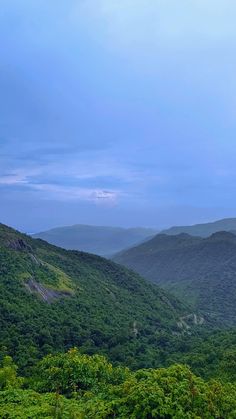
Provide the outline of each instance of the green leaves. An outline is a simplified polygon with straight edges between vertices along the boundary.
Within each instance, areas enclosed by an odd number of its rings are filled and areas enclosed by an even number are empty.
[[[72,349],[65,354],[59,354],[55,356],[48,356],[42,360],[37,369],[37,376],[33,377],[33,385],[42,395],[49,391],[54,397],[53,406],[60,406],[62,417],[65,417],[63,399],[59,393],[73,404],[77,417],[86,418],[98,418],[143,419],[161,418],[166,419],[201,419],[233,419],[236,411],[236,384],[222,384],[217,381],[207,382],[193,374],[187,366],[181,365],[173,365],[169,368],[153,369],[145,369],[132,372],[126,368],[115,368],[102,356],[97,355],[91,356],[80,354],[77,349]],[[56,395],[59,404],[55,405]]]
[[[46,356],[37,368],[37,376],[35,380],[37,382],[38,378],[37,388],[41,391],[55,391],[59,393],[64,394],[70,397],[77,393],[83,394],[85,392],[104,387],[109,384],[118,384],[124,380],[129,373],[128,369],[119,367],[115,368],[109,363],[105,357],[99,355],[89,356],[81,353],[75,348],[70,350],[65,354],[59,354],[55,356]]]
[[[0,369],[0,391],[5,390],[12,388],[19,388],[22,386],[23,382],[23,378],[17,377],[17,367],[13,362],[12,358],[9,356],[5,356],[2,362],[2,366]]]

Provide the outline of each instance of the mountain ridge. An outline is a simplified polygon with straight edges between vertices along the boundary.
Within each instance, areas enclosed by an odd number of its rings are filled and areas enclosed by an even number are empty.
[[[236,236],[230,232],[217,232],[207,238],[194,237],[183,233],[174,236],[170,235],[160,234],[148,241],[127,251],[121,252],[114,257],[115,261],[137,272],[142,276],[168,290],[184,301],[189,301],[197,309],[201,310],[206,314],[210,315],[222,324],[234,326],[236,321]]]
[[[76,224],[75,225],[58,227],[42,232],[32,234],[32,238],[40,238],[52,244],[71,250],[78,250],[103,256],[109,256],[134,245],[140,243],[153,236],[157,233],[157,229],[139,227],[131,228],[114,227],[90,225]]]
[[[176,235],[182,233],[187,233],[194,236],[207,237],[214,233],[218,231],[231,231],[236,230],[236,218],[231,217],[233,218],[225,218],[211,222],[207,223],[200,223],[188,226],[174,226],[163,230],[159,233],[171,235]]]

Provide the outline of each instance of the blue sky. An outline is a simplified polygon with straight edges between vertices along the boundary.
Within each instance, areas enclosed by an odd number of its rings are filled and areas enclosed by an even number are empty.
[[[29,232],[36,231],[59,225],[79,223],[132,226],[140,225],[162,227],[175,224],[187,224],[236,215],[236,3],[232,0],[109,0],[43,0],[36,2],[29,0],[0,0],[0,171],[0,221]]]

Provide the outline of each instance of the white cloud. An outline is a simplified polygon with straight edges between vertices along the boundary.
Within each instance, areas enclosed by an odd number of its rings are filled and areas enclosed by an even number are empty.
[[[14,175],[6,175],[0,176],[0,185],[12,185],[23,184],[28,183],[26,182],[28,181],[20,176],[16,175],[12,174]]]
[[[52,184],[31,184],[32,189],[42,192],[42,197],[46,199],[55,199],[65,201],[71,200],[75,200],[87,201],[97,203],[112,204],[112,205],[116,204],[117,200],[121,193],[118,191],[108,191],[100,189],[87,188],[83,188],[70,186],[64,186]]]

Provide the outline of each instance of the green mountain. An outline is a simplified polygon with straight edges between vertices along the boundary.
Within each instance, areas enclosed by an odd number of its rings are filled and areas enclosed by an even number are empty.
[[[7,418],[107,418],[183,418],[234,418],[236,409],[235,358],[236,330],[219,331],[201,327],[204,318],[155,285],[145,281],[137,274],[101,257],[85,253],[58,248],[41,240],[36,240],[0,224],[0,417]],[[202,239],[183,235],[178,237],[162,236],[163,241],[158,243],[159,252],[180,248],[186,249],[201,243]],[[229,233],[222,233],[226,242],[234,242]],[[223,237],[216,236],[211,238],[213,243],[220,243]],[[8,354],[13,356],[19,367],[18,374],[16,365]],[[113,361],[113,366],[104,356]]]
[[[201,318],[197,321],[189,309],[175,298],[153,285],[147,282],[138,275],[112,262],[95,255],[58,248],[39,239],[35,240],[10,228],[0,224],[0,357],[5,353],[12,355],[23,369],[30,365],[43,355],[60,351],[76,346],[82,351],[91,354],[99,352],[107,354],[111,360],[128,364],[133,367],[159,365],[163,352],[160,342],[163,332],[169,339],[173,334],[178,334],[202,322]]]
[[[236,236],[229,232],[220,232],[214,234],[208,238],[193,237],[183,233],[176,236],[170,236],[162,234],[158,235],[152,239],[138,246],[123,252],[115,256],[114,260],[119,263],[134,270],[153,282],[172,292],[179,298],[192,304],[194,308],[202,311],[205,315],[209,315],[213,319],[220,325],[236,325]]]
[[[208,237],[213,234],[220,231],[232,231],[236,230],[236,218],[227,218],[225,219],[224,219],[209,223],[199,224],[194,225],[190,226],[175,226],[165,230],[161,231],[162,234],[175,235],[181,234],[182,233],[186,233],[193,236]]]
[[[85,225],[72,225],[74,226],[59,227],[32,235],[35,238],[40,238],[54,245],[65,248],[65,249],[78,250],[104,256],[109,256],[134,245],[140,243],[148,238],[157,234],[157,230],[146,228],[131,228],[127,229],[123,228]]]

